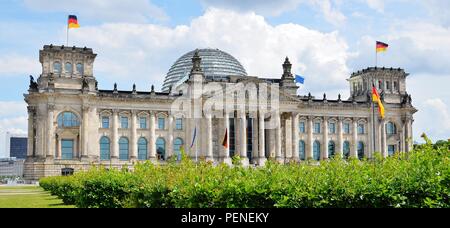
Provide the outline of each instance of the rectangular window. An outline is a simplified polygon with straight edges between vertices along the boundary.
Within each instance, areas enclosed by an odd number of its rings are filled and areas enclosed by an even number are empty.
[[[380,80],[378,84],[378,88],[381,89],[383,89],[383,82]]]
[[[73,154],[74,142],[73,140],[62,139],[61,142],[61,155],[63,160],[69,160],[73,158]]]
[[[335,134],[336,132],[336,124],[334,123],[329,123],[329,133],[331,134]]]
[[[299,129],[300,133],[305,133],[306,132],[305,129],[305,122],[300,122],[299,125]]]
[[[182,130],[183,128],[183,122],[181,118],[177,118],[176,121],[176,125],[175,123],[176,130]]]
[[[349,123],[345,123],[343,124],[344,134],[350,134],[350,124]]]
[[[386,81],[386,89],[388,90],[392,89],[390,87],[390,81]]]
[[[128,117],[121,116],[121,128],[123,129],[127,129],[128,127]]]
[[[395,151],[395,145],[388,145],[388,155],[390,156],[394,155]]]
[[[321,131],[321,127],[320,123],[314,123],[314,132],[315,134],[319,134],[321,132],[320,129]]]
[[[102,128],[106,128],[105,129],[109,128],[109,117],[105,116],[103,117],[102,118]]]
[[[139,122],[140,120],[140,129],[147,129],[147,121],[146,117],[140,117]]]
[[[159,117],[158,120],[158,129],[163,130],[165,129],[165,118],[161,117]]]
[[[365,134],[365,129],[363,128],[365,128],[364,124],[358,124],[358,134]]]
[[[394,80],[393,87],[394,92],[397,92],[398,88],[397,82],[395,81]]]

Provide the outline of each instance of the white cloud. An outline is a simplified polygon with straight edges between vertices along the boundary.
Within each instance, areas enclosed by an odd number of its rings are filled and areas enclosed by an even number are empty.
[[[223,8],[245,11],[252,11],[262,15],[271,16],[277,16],[285,12],[293,11],[303,2],[306,0],[248,0],[244,1],[240,0],[201,0],[202,3],[208,7]]]
[[[449,26],[450,24],[450,1],[446,0],[429,0],[425,1],[421,1],[429,11],[430,16],[445,26]]]
[[[314,5],[318,6],[324,16],[326,21],[336,26],[343,24],[346,20],[346,16],[335,7],[333,7],[333,3],[331,1],[325,0],[317,0],[315,1],[311,1]]]
[[[61,11],[69,13],[80,14],[80,16],[116,22],[118,21],[125,22],[145,22],[149,19],[166,20],[169,18],[164,11],[159,7],[155,5],[149,0],[134,0],[131,2],[120,0],[65,0],[23,0],[26,6],[32,9],[44,11]]]
[[[131,89],[131,81],[138,82],[138,87],[143,84],[148,91],[151,83],[155,83],[159,89],[172,62],[186,52],[196,48],[210,47],[221,49],[228,52],[241,61],[249,74],[264,77],[280,78],[282,73],[282,64],[285,56],[289,56],[293,65],[293,70],[297,73],[305,75],[307,81],[304,93],[308,90],[319,93],[331,90],[346,90],[347,85],[345,80],[349,74],[346,63],[349,56],[347,44],[340,36],[338,32],[324,33],[309,29],[297,24],[284,24],[273,26],[267,23],[263,17],[251,12],[241,13],[226,10],[209,8],[204,15],[194,19],[189,26],[179,26],[172,28],[148,24],[106,24],[101,26],[80,28],[73,37],[84,45],[92,47],[99,54],[96,69],[103,75],[109,75],[105,81],[117,80]],[[329,96],[337,96],[336,93]]]
[[[384,12],[384,0],[365,0],[367,1],[367,5],[371,8],[378,11],[379,12]]]
[[[449,132],[450,130],[450,110],[448,106],[439,98],[433,98],[425,101],[425,103],[428,107],[432,108],[434,112],[437,116],[436,117],[437,120],[439,120],[440,126],[440,128],[437,128],[442,132]]]
[[[2,56],[0,56],[0,77],[4,76],[17,75],[28,75],[34,73],[39,73],[40,71],[40,62],[35,59],[31,58],[27,56],[23,56],[15,54],[6,54]]]

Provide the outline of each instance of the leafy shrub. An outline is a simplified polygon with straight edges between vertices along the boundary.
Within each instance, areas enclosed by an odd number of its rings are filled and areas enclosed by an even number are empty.
[[[225,164],[215,166],[204,161],[197,163],[189,159],[183,159],[178,163],[173,161],[165,165],[156,165],[149,162],[136,164],[132,172],[114,169],[108,171],[97,167],[85,172],[79,172],[70,177],[53,177],[41,179],[40,184],[44,189],[63,199],[65,203],[74,204],[79,207],[106,207],[110,208],[125,207],[196,208],[268,208],[272,207],[291,208],[328,208],[332,207],[345,208],[397,208],[450,207],[450,152],[447,144],[438,146],[424,145],[407,154],[401,153],[383,160],[378,153],[373,160],[361,161],[354,159],[345,160],[333,158],[318,165],[306,163],[283,165],[270,161],[263,167],[242,167],[238,158],[234,161],[236,165],[231,167]]]

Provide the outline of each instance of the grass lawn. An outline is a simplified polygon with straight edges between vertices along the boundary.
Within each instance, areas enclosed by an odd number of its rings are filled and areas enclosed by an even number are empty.
[[[72,208],[75,206],[68,206],[63,204],[62,200],[58,199],[56,196],[52,196],[48,193],[44,191],[41,187],[37,186],[0,186],[0,208]]]

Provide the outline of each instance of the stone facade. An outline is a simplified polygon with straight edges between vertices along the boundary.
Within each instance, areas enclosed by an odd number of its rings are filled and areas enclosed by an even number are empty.
[[[413,114],[417,111],[411,104],[411,98],[406,92],[405,80],[408,75],[401,69],[370,68],[353,74],[349,80],[351,96],[348,100],[329,100],[325,95],[321,100],[310,96],[298,96],[288,57],[284,61],[281,79],[267,79],[249,76],[234,76],[216,81],[204,77],[200,64],[201,60],[197,53],[192,60],[193,66],[188,80],[176,88],[172,88],[167,92],[155,92],[154,87],[148,92],[136,91],[135,85],[132,91],[118,91],[116,84],[113,90],[99,90],[93,72],[93,64],[96,57],[92,49],[46,45],[40,52],[40,61],[42,65],[42,73],[36,82],[30,76],[30,88],[25,97],[28,107],[28,152],[24,171],[25,179],[36,180],[44,176],[61,175],[62,168],[72,168],[77,171],[101,164],[112,167],[131,166],[137,162],[144,160],[163,163],[169,158],[178,157],[182,146],[191,159],[205,159],[209,161],[231,163],[231,155],[240,155],[244,164],[264,165],[268,158],[284,163],[308,159],[325,160],[334,155],[349,157],[372,157],[375,151],[380,151],[384,158],[394,151],[411,151]],[[381,90],[386,110],[386,119],[380,119],[378,115],[374,115],[370,94],[372,82]],[[222,146],[225,140],[228,147]],[[226,108],[218,108],[219,104]]]

